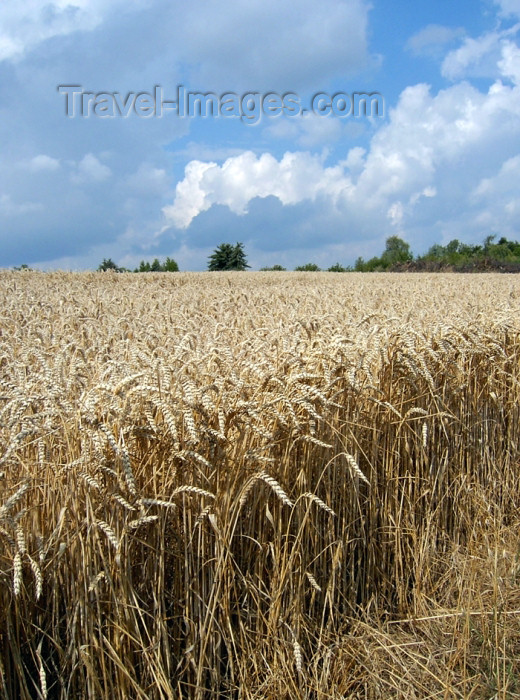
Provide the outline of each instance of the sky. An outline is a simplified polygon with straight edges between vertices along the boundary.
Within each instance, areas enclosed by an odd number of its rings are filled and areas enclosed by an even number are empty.
[[[352,265],[357,258],[381,254],[390,235],[406,239],[415,255],[454,239],[477,244],[490,234],[520,240],[520,0],[416,0],[412,6],[408,0],[242,0],[183,2],[169,0],[2,0],[0,7],[0,268],[26,264],[37,269],[95,269],[105,257],[131,270],[142,260],[175,258],[181,270],[205,270],[210,253],[222,242],[243,242],[251,269],[280,264],[290,269],[305,263]],[[196,94],[210,94],[200,115]]]

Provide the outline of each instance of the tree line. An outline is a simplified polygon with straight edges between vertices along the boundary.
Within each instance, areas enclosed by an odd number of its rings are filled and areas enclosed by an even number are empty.
[[[387,238],[385,248],[381,255],[365,260],[360,256],[353,266],[344,266],[338,262],[325,270],[330,272],[419,271],[456,271],[460,272],[485,271],[520,272],[520,243],[502,237],[495,243],[496,236],[490,235],[486,237],[481,245],[466,244],[454,239],[445,245],[435,244],[423,255],[415,257],[411,251],[408,243],[396,235]],[[209,257],[207,267],[208,271],[243,271],[249,268],[243,242],[234,244],[223,243],[218,246]],[[133,272],[178,272],[179,268],[177,262],[168,256],[163,263],[157,257],[151,262],[141,261],[139,266]],[[97,269],[100,271],[113,270],[117,272],[132,272],[120,266],[110,259],[104,259]],[[310,262],[294,267],[294,271],[322,271],[316,263]],[[277,264],[270,267],[263,267],[260,271],[285,271],[287,268]]]
[[[177,262],[168,256],[162,264],[158,258],[155,258],[152,263],[142,260],[139,266],[133,270],[135,272],[178,272],[179,268]],[[99,271],[107,271],[112,270],[116,272],[132,272],[131,270],[123,267],[119,267],[111,258],[104,259],[97,269]]]
[[[395,272],[404,271],[453,271],[460,272],[483,271],[520,272],[520,242],[511,241],[504,237],[495,242],[496,236],[485,237],[482,245],[465,244],[456,239],[443,246],[435,243],[424,255],[414,257],[409,244],[397,236],[387,237],[385,249],[381,255],[373,257],[365,261],[362,257],[358,258],[353,266],[344,266],[338,263],[326,269],[330,272],[345,272],[349,271],[366,272],[389,271]],[[296,271],[320,271],[320,267],[313,262],[295,267]],[[273,271],[286,269],[278,265],[261,269]]]
[[[356,271],[368,272],[373,271],[428,271],[432,272],[443,271],[469,272],[476,271],[520,272],[520,243],[516,241],[511,241],[504,237],[495,242],[496,236],[488,235],[481,245],[467,244],[454,239],[445,245],[435,244],[424,254],[414,257],[408,244],[396,236],[390,237],[386,242],[386,249],[380,257],[374,257],[366,261],[359,257],[353,268]]]

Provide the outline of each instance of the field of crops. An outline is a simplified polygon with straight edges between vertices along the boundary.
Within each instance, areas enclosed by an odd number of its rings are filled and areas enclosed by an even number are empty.
[[[274,273],[175,273],[165,274],[1,272],[0,326],[0,696],[7,698],[96,698],[153,700],[171,698],[302,699],[379,698],[520,698],[520,278],[514,275]]]

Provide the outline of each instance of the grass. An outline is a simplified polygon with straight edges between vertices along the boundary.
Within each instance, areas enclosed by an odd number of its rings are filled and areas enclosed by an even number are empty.
[[[514,277],[494,275],[338,275],[323,273],[181,273],[176,275],[18,272],[0,272],[3,306],[0,330],[0,692],[7,698],[391,698],[520,698],[519,426],[520,282]]]

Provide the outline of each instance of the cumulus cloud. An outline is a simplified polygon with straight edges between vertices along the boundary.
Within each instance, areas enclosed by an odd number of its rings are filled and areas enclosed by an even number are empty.
[[[341,167],[324,167],[319,157],[304,152],[286,153],[279,162],[269,152],[257,157],[251,150],[240,155],[228,159],[221,165],[192,161],[186,166],[184,179],[178,183],[173,204],[163,208],[164,215],[177,228],[187,228],[195,216],[216,204],[224,205],[237,214],[246,214],[248,205],[253,198],[275,196],[285,205],[295,204],[307,199],[314,201],[319,195],[333,201],[352,185]]]
[[[168,188],[168,180],[165,168],[157,168],[148,163],[142,163],[139,167],[136,172],[128,176],[125,183],[129,192],[134,195],[143,195],[147,196],[152,195],[159,196],[166,193]]]
[[[354,175],[359,175],[363,170],[365,166],[365,162],[367,152],[365,148],[361,147],[352,147],[349,151],[346,159],[339,164],[345,167]]]
[[[452,80],[460,79],[467,76],[478,77],[494,77],[496,73],[496,67],[500,52],[500,35],[495,32],[490,32],[477,39],[470,37],[466,38],[460,47],[448,53],[442,64],[442,75]]]
[[[445,49],[446,45],[463,36],[465,32],[464,28],[460,27],[450,27],[437,24],[429,24],[409,38],[406,44],[406,48],[416,55],[435,56],[439,55],[441,51]]]
[[[74,5],[68,0],[56,0],[52,3],[45,0],[24,0],[23,4],[15,0],[4,0],[0,5],[0,61],[20,57],[28,50],[45,40],[54,36],[63,35],[78,29],[91,29],[98,25],[102,16],[103,5],[111,4],[90,0],[74,0]]]
[[[27,163],[27,167],[30,171],[34,172],[38,172],[45,171],[50,172],[58,170],[60,166],[59,160],[44,154],[41,154],[34,157]]]
[[[418,202],[421,197],[431,198],[437,196],[437,189],[432,186],[426,186],[421,192],[417,192],[412,195],[410,199],[410,204],[413,205]]]
[[[312,113],[308,113],[299,118],[295,118],[291,120],[282,118],[275,120],[273,124],[264,128],[264,134],[268,137],[279,139],[291,139],[300,146],[307,149],[325,145],[331,145],[337,141],[345,131],[345,125],[352,124],[352,122],[341,122],[338,118],[330,117],[321,117]]]
[[[0,60],[19,60],[26,54],[43,42],[54,37],[64,36],[79,31],[92,31],[101,25],[109,17],[115,14],[120,17],[124,12],[134,12],[147,5],[147,0],[74,0],[24,0],[22,4],[19,0],[3,0],[0,4]]]
[[[404,216],[404,209],[403,205],[401,201],[397,201],[392,203],[387,212],[387,217],[390,221],[392,225],[400,228],[402,224]]]
[[[152,90],[155,84],[163,85],[166,98],[175,95],[175,86],[182,82],[189,90],[213,91],[298,92],[304,100],[307,92],[323,89],[375,65],[369,46],[370,0],[300,0],[298,11],[274,0],[229,0],[224,14],[221,5],[211,0],[189,3],[161,0],[1,0],[0,5],[0,81],[6,96],[16,96],[0,118],[0,192],[11,198],[0,211],[3,216],[25,202],[40,202],[41,211],[26,214],[27,228],[9,228],[10,244],[2,244],[2,264],[16,264],[27,248],[27,241],[38,238],[42,253],[31,248],[32,255],[58,259],[62,254],[83,256],[92,243],[91,221],[97,217],[96,232],[113,242],[123,230],[135,230],[135,236],[124,244],[133,249],[146,244],[160,226],[161,207],[171,202],[171,180],[191,161],[221,163],[228,158],[240,156],[246,149],[270,150],[260,127],[248,129],[227,121],[225,139],[222,120],[177,119],[170,114],[163,119],[67,119],[64,114],[64,97],[55,90],[58,84],[80,84],[87,90],[131,91]],[[346,137],[336,122],[302,123],[295,142],[298,149],[308,149]],[[72,216],[91,223],[74,226],[74,236],[69,231]],[[258,148],[258,136],[266,148]],[[194,214],[204,210],[195,205]]]
[[[286,152],[279,160],[267,151],[258,156],[250,151],[228,158],[222,164],[192,160],[186,167],[184,177],[177,185],[173,203],[163,208],[167,226],[188,229],[212,208],[226,207],[237,216],[253,216],[250,206],[260,198],[276,198],[284,209],[313,205],[306,218],[310,222],[326,215],[337,219],[329,227],[335,237],[341,220],[388,232],[397,229],[400,234],[425,237],[425,224],[431,237],[458,227],[458,237],[481,235],[484,211],[490,208],[484,195],[486,188],[496,196],[507,177],[510,183],[509,195],[500,197],[512,227],[513,218],[520,226],[518,201],[516,197],[518,160],[515,155],[520,153],[520,88],[517,81],[519,49],[513,42],[503,41],[495,71],[499,77],[485,93],[464,81],[433,94],[429,85],[420,84],[406,88],[390,113],[388,122],[374,134],[367,149],[356,147],[349,150],[345,158],[331,164],[325,159],[304,151]],[[479,182],[485,171],[498,173],[489,181]],[[321,235],[321,243],[327,245],[326,227]],[[260,216],[262,210],[255,204],[254,217]],[[497,210],[495,224],[503,218]],[[281,211],[271,207],[272,213],[279,216]],[[255,227],[250,217],[247,226]]]
[[[471,199],[475,206],[478,224],[503,235],[517,237],[520,220],[520,193],[518,187],[520,180],[520,155],[516,155],[504,162],[498,171],[492,176],[481,180],[471,193]]]
[[[504,76],[512,80],[516,85],[520,85],[520,49],[517,45],[510,41],[506,41],[502,46],[501,59],[498,63],[498,66],[503,76]]]
[[[309,0],[300,0],[297,11],[278,0],[228,0],[224,14],[220,5],[208,0],[201,0],[195,4],[185,4],[177,10],[178,19],[183,27],[183,34],[179,38],[179,49],[183,61],[188,61],[195,81],[213,90],[255,89],[260,90],[295,90],[306,84],[315,87],[317,82],[332,75],[351,76],[377,60],[368,53],[367,33],[370,4],[365,0],[323,0],[319,3]]]
[[[98,158],[91,153],[87,153],[77,165],[75,172],[72,174],[71,178],[73,182],[78,184],[89,183],[96,183],[101,182],[109,178],[112,174],[110,168],[102,163]]]
[[[39,211],[43,208],[40,203],[32,202],[28,202],[18,203],[13,201],[10,195],[5,193],[0,196],[0,213],[9,217],[18,216],[37,211]]]
[[[520,17],[520,0],[495,0],[495,4],[499,6],[501,14],[505,16],[515,16]]]
[[[488,32],[477,38],[466,37],[461,46],[447,54],[443,61],[441,71],[444,77],[455,80],[472,77],[496,78],[500,72],[504,75],[500,62],[505,48],[512,45],[510,37],[514,37],[520,29],[520,23],[510,28],[499,31]]]

